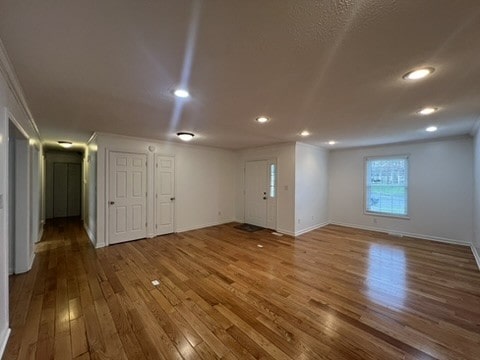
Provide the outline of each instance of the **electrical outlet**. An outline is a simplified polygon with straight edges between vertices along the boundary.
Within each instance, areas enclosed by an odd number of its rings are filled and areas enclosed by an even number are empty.
[[[311,219],[312,220],[314,220],[314,216],[312,214]]]
[[[301,222],[301,220],[299,219],[297,221],[299,225]]]

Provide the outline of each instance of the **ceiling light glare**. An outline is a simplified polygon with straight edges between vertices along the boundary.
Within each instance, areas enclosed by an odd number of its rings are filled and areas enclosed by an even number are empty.
[[[417,112],[421,115],[429,115],[437,111],[438,109],[434,107],[426,107]]]
[[[299,134],[304,137],[305,137],[310,135],[309,131],[305,130],[304,130]]]
[[[183,98],[188,98],[190,95],[188,91],[184,89],[176,89],[175,91],[174,89],[174,94],[176,97]]]
[[[418,80],[424,78],[433,73],[435,69],[431,67],[426,67],[428,68],[424,68],[413,70],[407,73],[403,76],[403,79],[408,80]]]
[[[72,142],[68,141],[58,141],[58,144],[64,148],[71,148],[73,146]]]
[[[327,143],[330,145],[335,145],[336,143],[336,141],[332,140]]]
[[[193,139],[194,135],[193,133],[185,132],[180,132],[176,135],[183,141],[189,141]]]
[[[260,116],[256,118],[256,121],[259,123],[265,123],[269,121],[269,118],[265,116]]]
[[[430,126],[425,129],[427,132],[434,132],[438,130],[439,129],[435,126]]]

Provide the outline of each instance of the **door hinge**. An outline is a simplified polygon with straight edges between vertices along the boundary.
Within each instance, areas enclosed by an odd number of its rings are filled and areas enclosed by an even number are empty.
[[[158,200],[158,194],[155,195]]]
[[[158,224],[155,225],[156,229],[158,229]]]
[[[148,196],[146,191],[146,198]]]
[[[158,163],[156,163],[156,168],[158,168]]]
[[[145,224],[145,227],[149,226],[148,225],[147,221]]]

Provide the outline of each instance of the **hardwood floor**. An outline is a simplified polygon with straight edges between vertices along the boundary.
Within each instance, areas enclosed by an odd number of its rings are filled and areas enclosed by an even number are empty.
[[[480,274],[469,248],[415,239],[391,237],[383,234],[330,225],[297,238],[276,236],[267,231],[248,233],[235,229],[231,224],[122,244],[98,250],[93,249],[78,221],[64,220],[51,223],[45,229],[44,240],[38,245],[37,256],[31,272],[11,277],[11,336],[3,359],[216,359],[457,359],[480,359]],[[156,287],[150,282],[155,279],[161,283]]]

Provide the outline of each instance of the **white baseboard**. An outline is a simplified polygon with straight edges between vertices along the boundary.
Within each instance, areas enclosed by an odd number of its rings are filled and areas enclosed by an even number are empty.
[[[299,236],[306,233],[314,230],[325,226],[329,224],[329,222],[322,222],[324,223],[317,224],[301,230],[295,232],[295,236]]]
[[[44,229],[43,224],[41,224],[38,235],[37,240],[35,243],[37,243],[41,241],[43,235]]]
[[[97,247],[96,240],[94,235],[91,231],[86,223],[87,222],[83,222],[83,225],[86,232],[90,240],[94,246],[95,247]]]
[[[292,231],[279,228],[277,228],[276,231],[283,234],[295,237],[295,233]]]
[[[36,257],[36,253],[34,251],[32,258],[31,256],[31,260],[30,262],[28,271],[30,271],[32,268],[34,261]]]
[[[470,243],[464,241],[435,236],[414,233],[404,232],[388,229],[376,227],[353,224],[340,222],[330,221],[330,224],[366,230],[386,233],[391,234],[422,239],[452,244],[466,246],[470,246]]]
[[[478,252],[476,247],[472,244],[471,246],[470,244],[471,249],[476,261],[477,265],[480,271],[480,256],[479,252]]]
[[[3,358],[3,355],[9,338],[11,331],[10,327],[9,329],[8,327],[1,335],[0,333],[0,358]]]
[[[233,222],[236,220],[232,219],[226,219],[220,221],[202,224],[201,225],[197,225],[181,227],[177,228],[175,232],[179,233],[188,231],[195,230],[208,227],[220,225]]]
[[[99,243],[93,246],[96,248],[96,249],[105,247],[107,245],[104,243]]]

